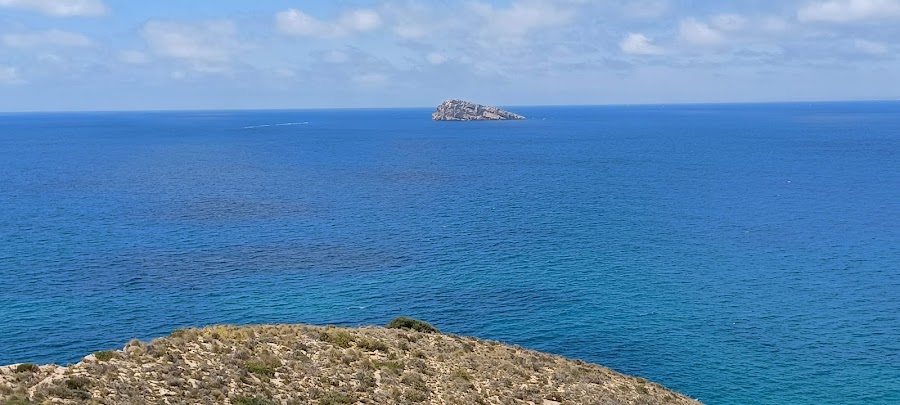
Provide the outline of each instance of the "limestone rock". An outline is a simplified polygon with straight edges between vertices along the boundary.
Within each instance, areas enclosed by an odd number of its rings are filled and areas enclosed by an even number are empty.
[[[432,119],[438,121],[461,121],[484,120],[521,120],[526,118],[524,116],[500,109],[496,107],[482,105],[460,100],[453,99],[446,101],[440,105],[432,115]]]

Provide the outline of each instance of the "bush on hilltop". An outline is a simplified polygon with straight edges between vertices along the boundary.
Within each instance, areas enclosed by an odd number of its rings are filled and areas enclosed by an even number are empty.
[[[420,332],[429,333],[442,333],[437,328],[427,322],[403,316],[399,316],[385,326],[390,329],[409,329]]]

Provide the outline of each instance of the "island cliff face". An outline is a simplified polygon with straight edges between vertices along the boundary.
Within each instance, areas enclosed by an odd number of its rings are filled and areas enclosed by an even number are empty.
[[[465,101],[456,99],[446,101],[440,105],[432,115],[432,119],[438,121],[461,121],[484,120],[521,120],[526,118],[524,116],[500,109],[496,107],[486,106]]]
[[[222,404],[245,405],[306,404],[481,404],[488,405],[643,404],[699,404],[695,401],[644,379],[626,376],[600,366],[494,342],[438,333],[437,329],[391,329],[368,327],[355,329],[293,325],[264,325],[243,327],[223,326],[179,330],[148,343],[134,340],[118,351],[103,351],[86,356],[81,362],[68,366],[21,364],[0,367],[0,404]]]

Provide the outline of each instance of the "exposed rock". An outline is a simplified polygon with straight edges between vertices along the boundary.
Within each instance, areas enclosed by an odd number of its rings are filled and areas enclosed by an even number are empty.
[[[67,367],[26,365],[0,366],[0,404],[271,404],[513,404],[550,405],[601,404],[676,404],[693,405],[699,402],[643,379],[623,375],[601,366],[474,338],[402,329],[367,327],[354,329],[297,325],[267,325],[246,327],[222,326],[174,331],[171,336],[148,342],[132,341],[121,351],[86,356],[81,362]]]
[[[526,118],[524,116],[500,109],[496,107],[482,105],[460,100],[453,99],[446,101],[440,105],[432,115],[432,120],[443,121],[459,121],[482,120],[521,120]]]

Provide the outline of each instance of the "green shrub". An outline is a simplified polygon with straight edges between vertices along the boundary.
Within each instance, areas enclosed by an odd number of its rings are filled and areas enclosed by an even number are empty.
[[[374,373],[368,370],[361,370],[356,373],[355,377],[359,384],[359,385],[363,390],[373,388],[376,386],[376,381]]]
[[[90,383],[89,379],[85,377],[76,376],[65,380],[65,384],[66,388],[73,390],[85,390]]]
[[[402,316],[396,318],[387,324],[387,328],[396,329],[411,329],[419,332],[432,333],[441,333],[439,330],[429,323],[419,320]]]
[[[237,405],[276,405],[277,403],[268,399],[264,398],[256,397],[238,397],[231,400],[232,404]]]
[[[408,390],[403,393],[403,398],[413,403],[421,403],[426,401],[429,397],[429,391],[413,390]]]
[[[118,358],[120,356],[114,351],[104,350],[106,351],[101,351],[94,353],[95,358],[99,361],[103,362],[104,361],[108,361],[114,358]]]
[[[371,352],[379,351],[387,353],[389,349],[388,345],[381,341],[376,339],[362,338],[356,342],[358,347],[361,349]]]
[[[264,362],[260,361],[250,361],[245,364],[245,368],[249,371],[255,374],[262,376],[270,377],[274,377],[275,373],[275,369],[268,364]]]
[[[321,333],[320,340],[327,342],[342,348],[349,348],[354,340],[354,335],[348,331],[334,328],[329,328]]]
[[[15,371],[16,373],[37,372],[41,369],[39,367],[37,364],[31,363],[24,363],[17,366],[16,365]]]
[[[357,401],[350,395],[345,393],[337,392],[330,392],[320,399],[319,402],[320,405],[347,405],[352,404]]]
[[[372,362],[372,366],[377,369],[384,369],[389,371],[395,374],[399,375],[401,371],[405,368],[404,365],[397,361],[388,360],[386,361],[379,361],[377,360]]]
[[[91,398],[91,395],[87,389],[91,382],[87,377],[75,376],[67,379],[61,384],[56,385],[50,388],[48,392],[50,395],[66,399],[87,400]]]
[[[467,371],[463,369],[455,369],[451,375],[452,378],[456,379],[460,379],[466,381],[471,381],[472,379],[471,373],[470,375],[468,371]]]
[[[423,375],[415,371],[411,371],[403,374],[401,378],[401,382],[419,391],[428,391],[428,387]]]
[[[4,401],[0,402],[0,405],[36,405],[37,403],[31,401],[26,399],[16,398],[12,398],[14,399],[8,399]]]

